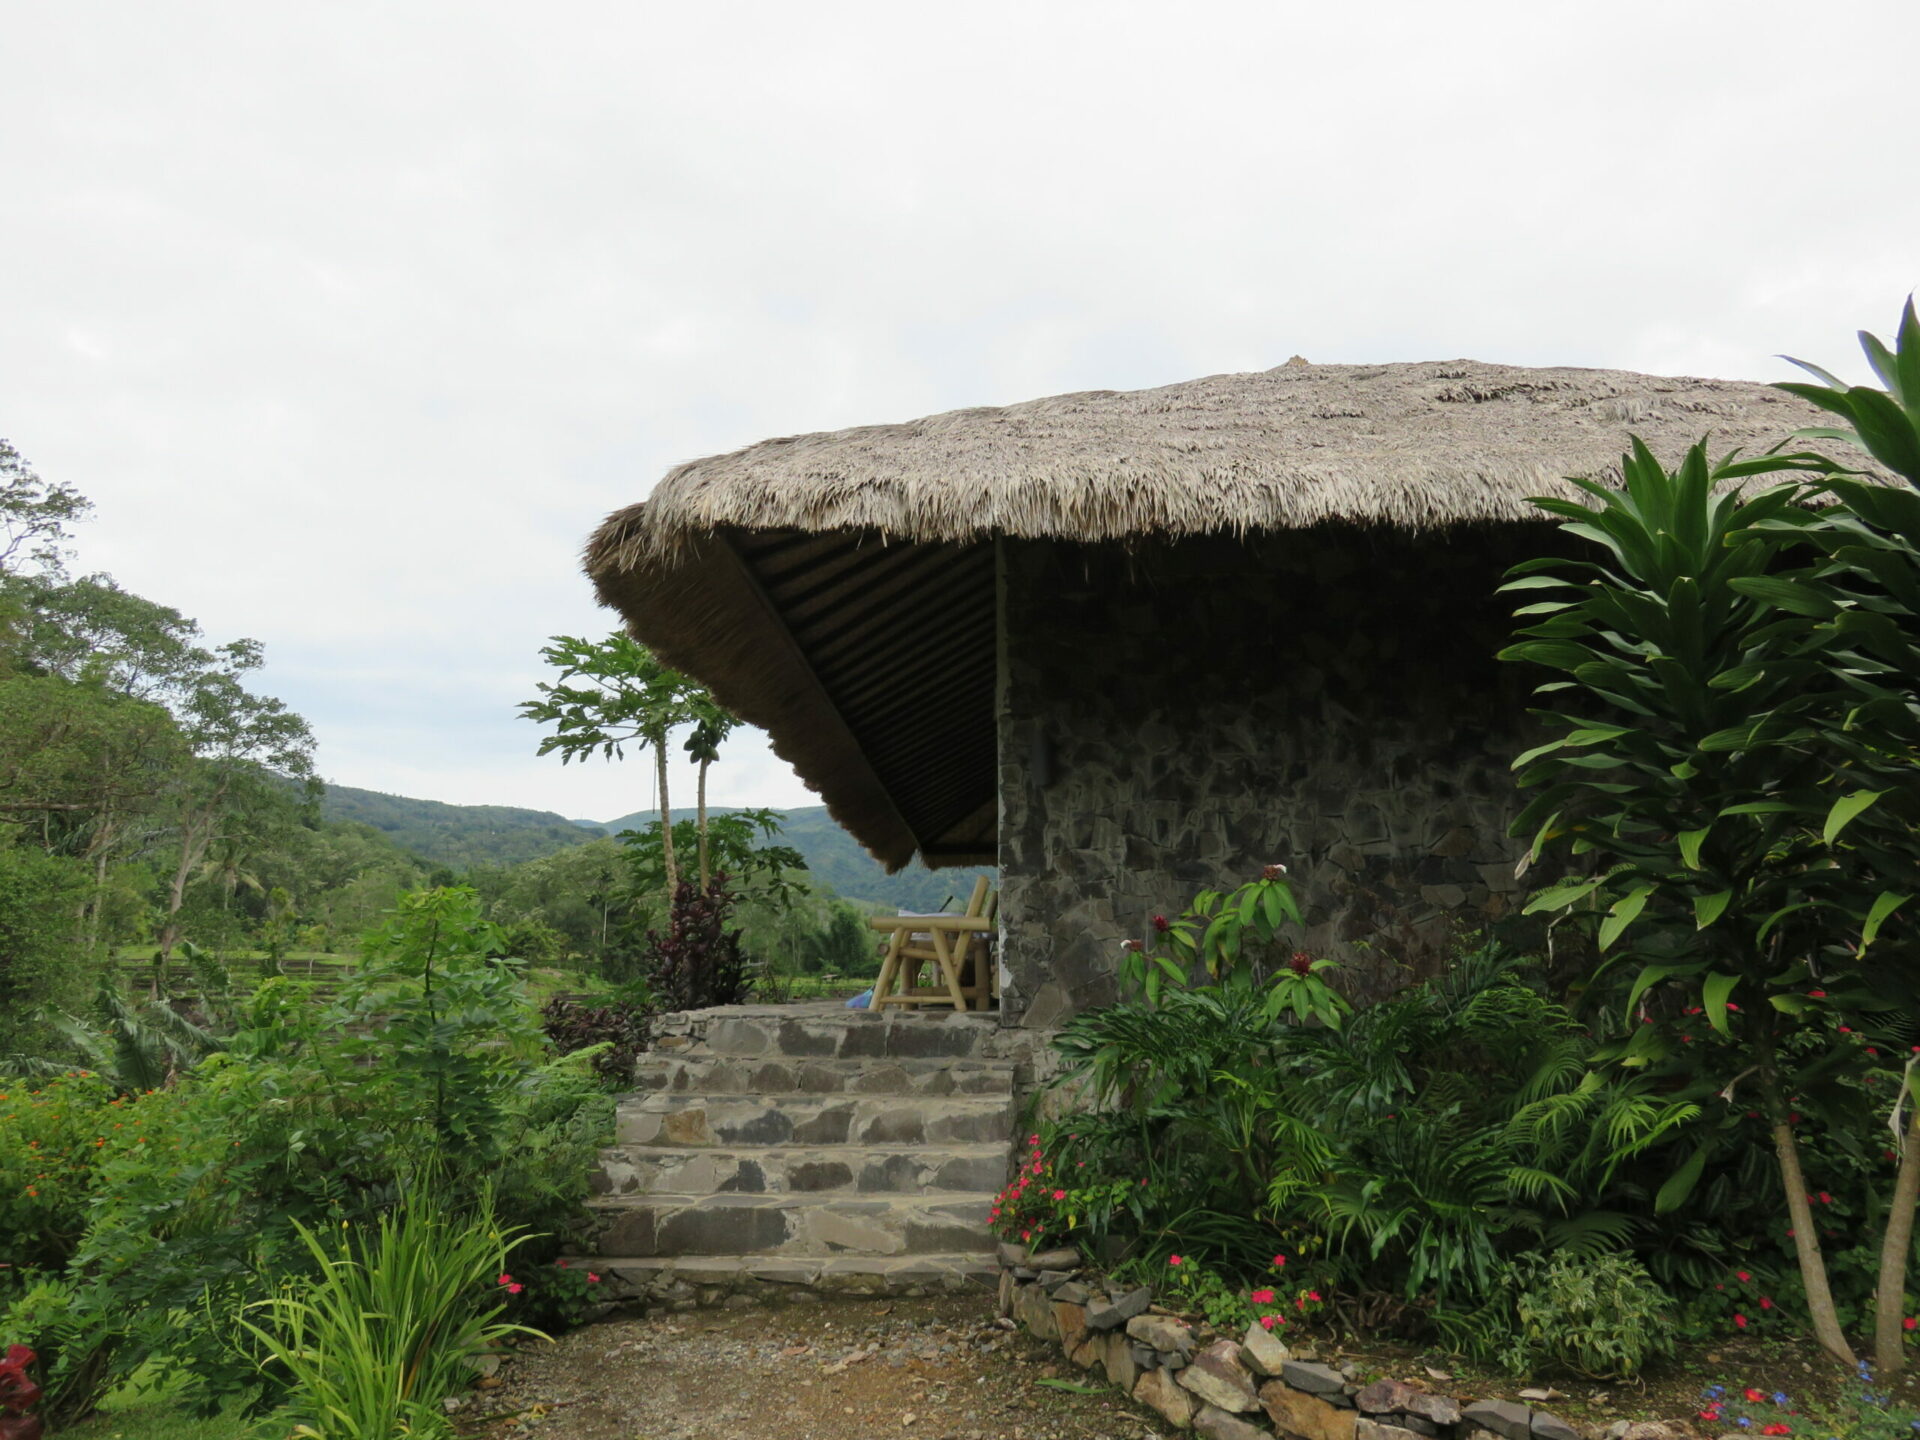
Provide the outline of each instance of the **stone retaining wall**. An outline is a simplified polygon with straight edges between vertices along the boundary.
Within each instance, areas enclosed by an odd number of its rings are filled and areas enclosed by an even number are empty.
[[[1150,1288],[1116,1288],[1080,1271],[1080,1254],[1070,1248],[1031,1254],[1017,1247],[1002,1246],[999,1308],[1037,1337],[1058,1343],[1074,1365],[1102,1372],[1110,1382],[1175,1428],[1217,1440],[1426,1440],[1587,1440],[1568,1422],[1543,1410],[1508,1400],[1463,1401],[1390,1379],[1361,1384],[1352,1372],[1301,1355],[1256,1323],[1242,1339],[1207,1339],[1184,1320],[1154,1305]]]

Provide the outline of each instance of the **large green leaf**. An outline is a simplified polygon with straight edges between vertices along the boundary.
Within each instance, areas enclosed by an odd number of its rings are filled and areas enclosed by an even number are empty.
[[[1723,890],[1709,895],[1696,896],[1694,903],[1697,929],[1705,929],[1716,921],[1726,910],[1733,894],[1732,890]]]
[[[1662,1185],[1655,1198],[1655,1210],[1658,1215],[1668,1213],[1680,1207],[1692,1193],[1704,1171],[1709,1149],[1709,1142],[1702,1142],[1677,1172]]]
[[[1643,884],[1632,889],[1613,904],[1599,929],[1597,944],[1603,952],[1639,917],[1656,887],[1650,884]]]
[[[1739,982],[1739,977],[1724,974],[1716,971],[1709,974],[1703,982],[1703,1005],[1710,1024],[1723,1035],[1731,1035],[1727,1017],[1727,1004],[1730,994]]]
[[[1530,914],[1545,910],[1563,909],[1592,893],[1604,882],[1600,878],[1557,885],[1539,893],[1524,907],[1523,913]]]
[[[1886,792],[1882,791],[1858,790],[1837,800],[1830,811],[1823,826],[1822,837],[1824,843],[1831,846],[1844,828],[1854,819],[1872,805]]]
[[[1697,870],[1701,868],[1701,848],[1710,827],[1678,832],[1675,838],[1680,850],[1684,862],[1688,868]]]
[[[1889,891],[1880,894],[1873,903],[1863,926],[1861,939],[1856,953],[1862,954],[1877,936],[1880,929],[1888,918],[1912,897],[1908,894],[1902,894]]]

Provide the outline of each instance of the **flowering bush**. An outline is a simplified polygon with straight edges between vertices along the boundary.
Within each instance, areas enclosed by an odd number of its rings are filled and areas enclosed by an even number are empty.
[[[521,1266],[514,1272],[502,1272],[496,1277],[495,1288],[506,1302],[505,1314],[514,1322],[540,1331],[555,1331],[574,1328],[584,1321],[603,1281],[601,1275],[563,1257],[549,1265]]]
[[[1319,1313],[1327,1303],[1319,1287],[1297,1280],[1287,1285],[1288,1256],[1276,1252],[1267,1267],[1272,1277],[1250,1287],[1233,1285],[1195,1258],[1175,1253],[1169,1256],[1158,1274],[1152,1277],[1159,1302],[1173,1309],[1203,1315],[1209,1323],[1224,1331],[1242,1331],[1256,1322],[1269,1331],[1280,1331]]]
[[[0,1297],[29,1270],[59,1268],[73,1252],[86,1225],[86,1202],[93,1191],[100,1155],[110,1139],[124,1128],[123,1103],[98,1075],[75,1072],[43,1081],[10,1084],[0,1079]]]

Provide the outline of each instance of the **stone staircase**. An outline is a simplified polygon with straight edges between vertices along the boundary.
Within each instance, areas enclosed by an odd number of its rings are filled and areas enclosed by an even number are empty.
[[[834,1294],[919,1294],[993,1284],[999,1278],[987,1221],[994,1193],[1005,1183],[1016,1116],[1015,1087],[1030,1077],[1030,1036],[1001,1028],[996,1014],[853,1012],[830,1004],[728,1007],[661,1017],[652,1050],[636,1066],[637,1091],[620,1102],[615,1144],[603,1151],[592,1202],[594,1253],[586,1259],[609,1286],[602,1298],[642,1308],[751,1303]]]

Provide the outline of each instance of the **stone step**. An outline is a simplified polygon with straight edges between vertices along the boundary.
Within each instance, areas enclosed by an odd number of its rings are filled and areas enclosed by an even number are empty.
[[[615,1139],[617,1146],[717,1147],[759,1146],[980,1144],[1011,1143],[1016,1109],[1011,1095],[930,1097],[809,1095],[753,1096],[659,1092],[625,1097],[618,1106]]]
[[[1003,1143],[942,1146],[839,1146],[792,1149],[779,1148],[613,1147],[602,1152],[595,1188],[600,1194],[783,1194],[880,1195],[949,1192],[992,1193],[1006,1182],[1009,1146]]]
[[[735,1006],[662,1015],[653,1024],[653,1050],[658,1053],[697,1053],[738,1057],[948,1059],[1016,1058],[1030,1050],[1029,1038],[1016,1030],[1004,1030],[996,1013],[931,1011],[917,1013],[850,1011],[837,1006]]]
[[[800,1060],[784,1056],[743,1056],[694,1053],[661,1055],[648,1053],[637,1060],[634,1076],[636,1090],[645,1092],[735,1094],[836,1093],[906,1095],[1008,1094],[1015,1084],[1015,1067],[1012,1061],[964,1059],[817,1058]]]
[[[999,1268],[992,1256],[972,1253],[933,1253],[889,1258],[861,1257],[787,1258],[750,1255],[666,1257],[582,1257],[569,1261],[601,1276],[601,1298],[649,1309],[690,1310],[701,1306],[761,1304],[785,1300],[873,1296],[906,1297],[989,1289],[998,1282]]]
[[[821,1259],[849,1255],[882,1258],[919,1254],[991,1254],[995,1242],[986,1225],[992,1196],[970,1193],[933,1194],[864,1199],[794,1194],[641,1195],[596,1198],[588,1203],[595,1223],[595,1253],[608,1260],[665,1256],[771,1256]]]

